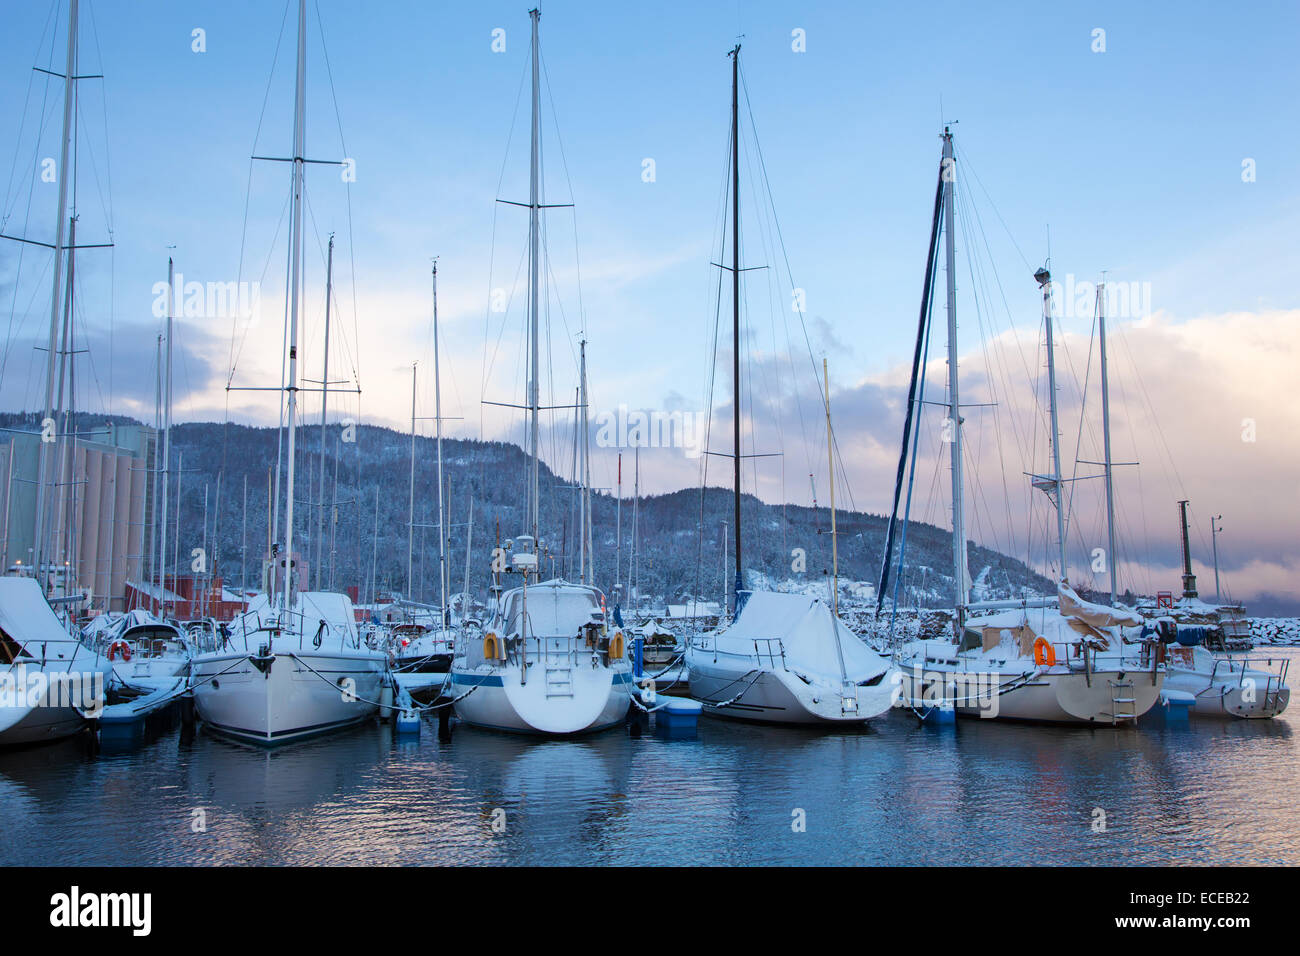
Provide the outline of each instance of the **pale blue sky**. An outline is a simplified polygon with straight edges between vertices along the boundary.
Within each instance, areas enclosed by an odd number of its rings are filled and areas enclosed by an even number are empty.
[[[956,119],[957,148],[1016,324],[1033,331],[1039,300],[1029,274],[1051,250],[1055,273],[1151,283],[1152,306],[1177,324],[1203,315],[1298,308],[1294,227],[1300,207],[1296,90],[1300,7],[1294,3],[1072,3],[881,5],[857,3],[589,3],[555,0],[542,4],[543,55],[564,154],[547,138],[548,198],[567,202],[572,181],[595,404],[653,409],[675,400],[698,409],[707,359],[713,250],[729,112],[729,48],[740,33],[750,102],[796,283],[805,289],[815,351],[829,353],[834,386],[850,391],[909,362],[942,122]],[[528,3],[310,2],[308,154],[331,160],[347,153],[358,165],[350,195],[326,166],[309,172],[307,359],[319,327],[324,235],[339,233],[340,366],[359,356],[367,419],[400,425],[409,413],[409,362],[428,353],[428,257],[440,254],[440,312],[444,322],[447,414],[464,416],[463,434],[478,434],[480,394],[510,401],[518,357],[507,343],[487,386],[482,381],[488,288],[511,284],[525,234],[522,214],[493,200],[526,197],[526,100],[505,149],[528,52]],[[262,276],[274,302],[283,284],[283,244],[271,246],[288,179],[281,166],[258,164],[249,196],[249,161],[269,79],[271,91],[256,149],[279,156],[288,151],[293,10],[272,77],[284,2],[83,0],[83,71],[105,72],[107,148],[98,80],[83,84],[82,241],[103,240],[102,177],[110,156],[114,253],[84,253],[82,310],[88,335],[113,325],[113,361],[101,358],[83,382],[85,407],[147,415],[152,408],[153,284],[164,276],[169,243],[186,278],[221,281]],[[8,2],[0,39],[0,125],[8,232],[51,238],[53,190],[31,178],[54,136],[29,142],[45,79],[30,73],[33,62],[62,68],[63,1]],[[34,357],[27,343],[47,322],[39,262],[30,252],[15,296],[12,247],[0,250],[0,289],[14,339],[0,392],[6,406],[32,405]],[[220,418],[231,332],[223,325],[183,327],[178,417]],[[552,247],[570,333],[577,329],[570,212],[551,213]],[[240,372],[278,370],[277,305]],[[885,506],[888,484],[855,478],[860,505]],[[780,265],[753,240],[746,239],[746,263]],[[321,52],[316,7],[323,23],[339,118]],[[687,483],[679,466],[659,471],[664,488]],[[354,258],[360,334],[351,333]],[[558,391],[572,387],[573,372],[557,363]],[[506,52],[491,52],[493,29],[506,29]],[[206,31],[206,53],[191,52],[193,29]],[[793,29],[806,31],[806,53],[791,51]],[[750,294],[765,293],[766,273],[752,273]],[[26,109],[28,126],[15,163],[13,146]],[[1244,159],[1255,160],[1256,182],[1241,181]],[[642,181],[643,159],[655,160],[656,182]],[[1095,28],[1105,30],[1105,53],[1093,52]],[[274,417],[251,406],[236,418]],[[783,268],[771,278],[786,297]],[[556,355],[566,350],[557,317]],[[753,209],[750,180],[741,211]]]

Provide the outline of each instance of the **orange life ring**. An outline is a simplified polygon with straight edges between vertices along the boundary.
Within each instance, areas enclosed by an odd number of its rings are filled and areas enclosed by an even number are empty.
[[[1044,637],[1040,636],[1035,641],[1033,647],[1035,664],[1041,666],[1054,666],[1056,662],[1056,657],[1052,645]]]
[[[610,661],[620,660],[626,655],[626,645],[624,635],[621,629],[615,629],[610,636],[607,653]]]
[[[123,662],[128,662],[131,660],[133,653],[131,646],[123,640],[119,640],[112,643],[107,650],[107,657],[109,661],[115,660],[116,653],[120,651]]]
[[[483,642],[483,656],[485,660],[496,661],[505,659],[504,646],[497,634],[490,630],[484,637]]]

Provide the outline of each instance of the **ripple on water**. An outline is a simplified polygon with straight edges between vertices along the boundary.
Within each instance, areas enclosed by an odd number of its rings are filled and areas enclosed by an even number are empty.
[[[202,734],[183,744],[173,732],[125,754],[92,756],[81,739],[38,750],[0,753],[0,791],[7,831],[25,838],[0,841],[2,864],[542,864],[1016,864],[1300,863],[1300,816],[1294,800],[1299,774],[1290,714],[1271,722],[1197,720],[1183,729],[1146,718],[1136,730],[1043,728],[963,720],[955,730],[924,727],[898,713],[866,732],[831,733],[704,720],[696,740],[633,739],[620,730],[581,740],[545,742],[458,727],[450,744],[439,743],[430,724],[416,741],[394,741],[388,728],[375,725],[268,753]]]

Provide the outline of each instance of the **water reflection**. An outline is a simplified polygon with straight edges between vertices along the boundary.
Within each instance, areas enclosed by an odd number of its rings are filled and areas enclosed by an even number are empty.
[[[936,729],[897,713],[867,732],[832,734],[703,720],[695,740],[672,740],[617,731],[575,741],[534,740],[458,726],[450,742],[438,742],[432,722],[417,739],[395,738],[388,727],[373,725],[268,753],[200,733],[188,741],[170,732],[127,754],[93,754],[83,738],[46,748],[0,754],[0,799],[5,807],[0,863],[531,864],[723,864],[1300,863],[1300,817],[1293,800],[1298,774],[1292,713],[1274,721],[1193,720],[1184,726],[1146,718],[1138,728],[1048,729],[971,720]]]

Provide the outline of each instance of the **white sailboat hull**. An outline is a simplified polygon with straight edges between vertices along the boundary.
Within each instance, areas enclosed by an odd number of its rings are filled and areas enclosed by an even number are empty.
[[[74,707],[48,706],[48,695],[36,706],[12,706],[0,707],[0,747],[25,746],[56,741],[75,734],[86,726],[86,719],[82,711]]]
[[[579,664],[572,669],[572,694],[557,696],[548,688],[543,667],[530,665],[526,680],[521,680],[521,669],[515,664],[487,665],[470,668],[459,658],[453,663],[450,675],[450,693],[455,700],[454,709],[458,719],[480,727],[519,733],[564,736],[591,733],[609,728],[623,721],[630,703],[631,667],[625,661],[613,666]]]
[[[1023,722],[1086,725],[1114,725],[1128,723],[1150,710],[1159,699],[1165,676],[1163,671],[1100,671],[1087,675],[1081,672],[1041,672],[1028,677],[1022,673],[999,673],[993,675],[986,686],[1011,688],[995,694],[995,703],[989,696],[979,697],[964,691],[958,691],[955,708],[958,715]],[[902,668],[901,694],[904,700],[919,708],[952,698],[940,688],[946,675],[967,677],[970,672],[963,670],[949,670],[928,665],[918,681],[915,672],[905,664]]]
[[[89,671],[71,670],[67,664],[52,665],[42,669],[35,665],[25,665],[26,677],[41,672],[47,682],[34,701],[26,699],[23,690],[26,680],[19,676],[16,669],[9,672],[14,692],[12,702],[0,706],[0,748],[14,746],[28,746],[55,741],[74,735],[86,726],[87,715],[95,713],[94,698],[97,684],[100,704],[109,673],[108,662],[100,659]],[[59,689],[56,682],[62,679],[76,679],[83,690],[80,699],[71,699],[68,691]]]
[[[191,683],[199,717],[212,731],[264,746],[275,746],[350,726],[376,715],[386,660],[383,655],[366,651],[333,651],[305,650],[274,653],[263,659],[246,653],[203,655],[192,660]]]
[[[714,655],[705,651],[688,651],[686,656],[691,696],[703,704],[706,714],[767,723],[820,725],[861,723],[884,715],[891,707],[896,683],[890,671],[876,685],[856,687],[856,707],[845,707],[838,688],[810,685],[788,670],[755,667],[752,659],[745,659],[738,666],[721,654],[715,662]]]
[[[1252,719],[1270,719],[1285,711],[1289,703],[1289,687],[1276,685],[1276,680],[1270,685],[1268,675],[1261,674],[1254,681],[1244,682],[1238,673],[1226,678],[1207,672],[1170,665],[1165,690],[1189,693],[1194,699],[1193,712],[1200,715]]]

